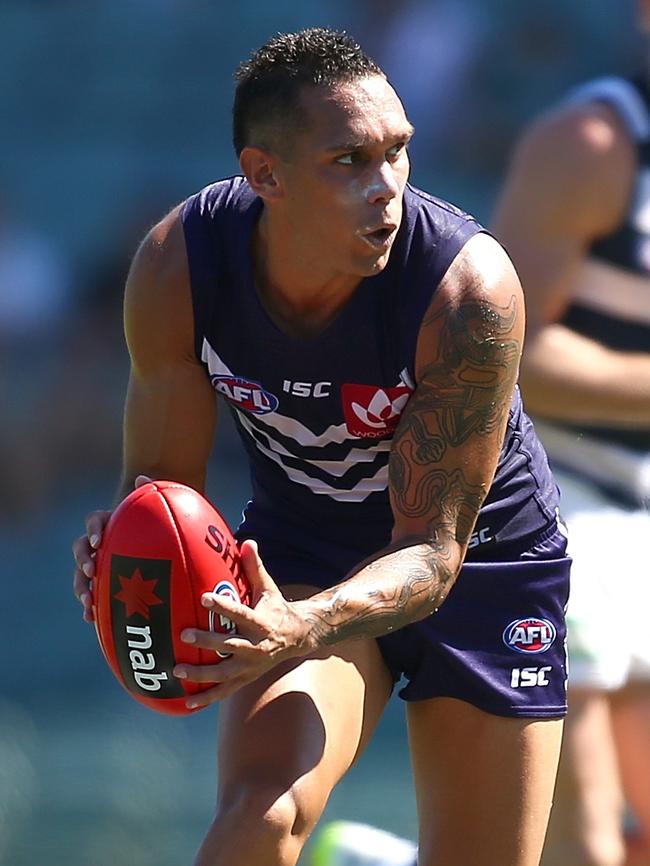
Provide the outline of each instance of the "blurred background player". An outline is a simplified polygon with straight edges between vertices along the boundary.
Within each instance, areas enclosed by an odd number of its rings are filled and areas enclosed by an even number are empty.
[[[646,74],[635,80],[610,77],[595,80],[573,91],[565,102],[532,124],[519,143],[491,227],[513,258],[527,297],[528,331],[521,381],[528,410],[534,415],[562,491],[562,512],[569,528],[569,549],[574,559],[569,616],[569,710],[556,793],[543,861],[544,866],[648,866],[650,862],[650,649],[647,620],[650,603],[650,567],[644,549],[650,534],[650,241],[650,92]],[[365,837],[367,857],[389,842],[380,835],[364,837],[365,827],[356,827],[353,846],[351,829],[339,821],[324,838],[332,855],[318,865],[409,864],[408,859],[364,859],[357,854]],[[650,30],[650,2],[642,0],[639,13],[644,31]]]
[[[566,103],[534,124],[520,143],[492,225],[513,258],[525,288],[529,313],[529,328],[522,372],[522,387],[556,471],[574,561],[569,609],[570,710],[545,858],[548,866],[578,863],[612,866],[650,863],[650,649],[647,620],[650,603],[650,566],[643,552],[650,534],[650,341],[650,105],[647,82],[610,78],[593,81],[574,92]],[[624,834],[624,802],[628,803],[639,825],[633,834]]]

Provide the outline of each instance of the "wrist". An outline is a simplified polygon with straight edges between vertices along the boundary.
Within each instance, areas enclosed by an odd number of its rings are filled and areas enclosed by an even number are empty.
[[[301,622],[301,653],[306,655],[318,650],[327,644],[326,636],[322,627],[322,616],[319,616],[319,605],[310,598],[294,601],[292,604],[295,613],[299,618]]]

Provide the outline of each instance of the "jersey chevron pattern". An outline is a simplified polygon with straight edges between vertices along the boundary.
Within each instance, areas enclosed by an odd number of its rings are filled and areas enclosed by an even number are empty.
[[[263,205],[241,176],[214,183],[186,201],[182,213],[194,309],[196,357],[201,361],[216,393],[228,404],[248,455],[253,497],[246,510],[246,521],[273,516],[273,520],[331,535],[334,530],[341,544],[376,550],[389,541],[392,520],[388,489],[388,463],[391,441],[402,412],[415,387],[415,352],[421,321],[448,267],[468,240],[483,229],[473,218],[447,203],[409,186],[405,189],[403,218],[386,267],[375,276],[362,279],[348,302],[322,331],[309,338],[295,338],[281,331],[265,309],[256,288],[250,254],[252,236]],[[493,484],[485,501],[476,527],[477,549],[528,538],[556,521],[557,493],[544,452],[523,409],[518,390],[514,393],[507,433]]]
[[[386,490],[388,482],[388,455],[390,448],[390,438],[373,439],[365,448],[358,446],[358,438],[352,435],[345,423],[331,424],[321,432],[313,431],[298,420],[274,410],[262,413],[249,412],[238,407],[235,393],[222,387],[221,392],[230,403],[236,415],[239,426],[262,455],[279,466],[291,482],[306,486],[312,493],[325,495],[342,502],[362,502],[372,493]],[[238,380],[205,338],[201,356],[218,391],[221,383]],[[396,400],[399,410],[404,404],[411,389],[403,385],[404,395]],[[382,389],[377,389],[376,393],[388,398]],[[380,430],[386,426],[379,421]]]

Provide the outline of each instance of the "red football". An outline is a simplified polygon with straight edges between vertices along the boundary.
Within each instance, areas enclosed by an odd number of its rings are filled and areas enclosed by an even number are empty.
[[[212,665],[219,661],[218,654],[190,646],[179,639],[183,629],[190,627],[227,633],[235,631],[232,621],[215,615],[200,604],[201,594],[207,591],[226,594],[250,605],[250,588],[241,568],[237,544],[227,524],[215,508],[195,490],[177,482],[155,481],[136,488],[113,512],[104,531],[96,562],[96,575],[91,585],[96,629],[102,651],[115,676],[132,697],[158,712],[180,715],[196,712],[185,707],[186,696],[210,688],[210,684],[180,680],[171,673],[177,663]]]

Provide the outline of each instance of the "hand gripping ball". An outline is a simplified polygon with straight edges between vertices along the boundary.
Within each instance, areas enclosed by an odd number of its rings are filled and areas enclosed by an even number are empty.
[[[235,632],[234,623],[201,606],[200,599],[205,591],[221,593],[251,605],[250,588],[241,568],[237,544],[228,526],[217,510],[202,496],[190,487],[170,481],[155,481],[136,488],[113,512],[106,526],[96,560],[96,574],[91,585],[96,631],[106,661],[120,683],[136,700],[161,713],[180,715],[196,712],[185,707],[186,696],[211,688],[209,683],[194,683],[174,677],[172,670],[176,664],[215,665],[220,659],[220,655],[183,643],[180,639],[181,632],[188,627],[227,633]]]

